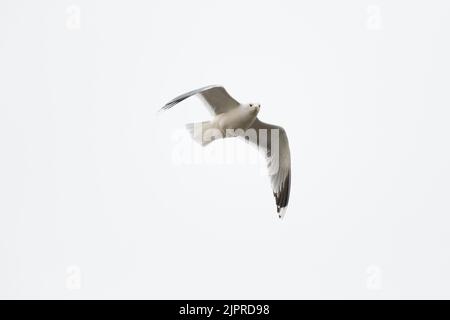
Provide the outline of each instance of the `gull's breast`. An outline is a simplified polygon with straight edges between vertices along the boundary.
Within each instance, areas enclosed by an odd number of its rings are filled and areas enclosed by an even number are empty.
[[[220,114],[215,117],[215,120],[218,124],[220,128],[224,131],[228,129],[241,129],[245,130],[248,129],[256,117],[252,115],[244,110],[236,110],[236,109],[226,113]]]

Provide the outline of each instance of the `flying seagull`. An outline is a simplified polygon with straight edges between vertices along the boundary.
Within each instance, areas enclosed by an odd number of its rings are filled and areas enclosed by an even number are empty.
[[[183,94],[173,99],[160,109],[160,111],[168,110],[180,102],[192,96],[196,95],[202,99],[212,115],[212,120],[199,123],[192,123],[185,125],[194,140],[204,146],[219,138],[234,137],[238,137],[243,138],[256,146],[265,155],[268,167],[269,175],[279,218],[283,218],[285,214],[289,200],[291,177],[291,169],[290,152],[287,135],[285,131],[282,127],[262,122],[257,118],[260,108],[260,104],[254,103],[244,104],[240,103],[230,96],[223,86],[215,85],[210,85]]]

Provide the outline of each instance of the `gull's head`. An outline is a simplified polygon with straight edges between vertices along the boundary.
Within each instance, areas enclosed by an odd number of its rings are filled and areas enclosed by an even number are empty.
[[[260,104],[258,103],[249,103],[247,106],[250,112],[255,114],[255,115],[259,113],[260,108]]]

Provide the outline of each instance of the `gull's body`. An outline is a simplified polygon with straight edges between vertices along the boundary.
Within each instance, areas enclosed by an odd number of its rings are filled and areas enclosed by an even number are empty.
[[[284,216],[289,201],[291,172],[291,166],[289,145],[286,133],[282,127],[269,124],[262,122],[257,118],[260,108],[260,104],[241,104],[229,95],[223,87],[214,85],[194,90],[179,96],[167,103],[161,110],[166,110],[191,96],[196,95],[203,99],[212,115],[212,120],[199,123],[195,123],[187,124],[187,128],[190,132],[194,140],[204,146],[216,139],[230,137],[238,137],[245,138],[263,151],[267,160],[272,187],[276,202],[277,208],[277,212],[280,218]]]

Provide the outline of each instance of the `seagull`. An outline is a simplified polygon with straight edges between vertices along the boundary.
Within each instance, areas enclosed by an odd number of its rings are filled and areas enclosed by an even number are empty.
[[[232,137],[242,138],[254,145],[265,155],[273,193],[279,218],[282,219],[285,215],[289,200],[291,179],[291,165],[289,144],[286,132],[282,127],[262,122],[257,117],[261,107],[259,103],[242,104],[237,101],[221,85],[210,85],[183,94],[173,99],[161,108],[161,112],[167,110],[191,96],[197,96],[204,102],[212,117],[210,121],[186,124],[186,127],[194,140],[204,147],[216,139]]]

